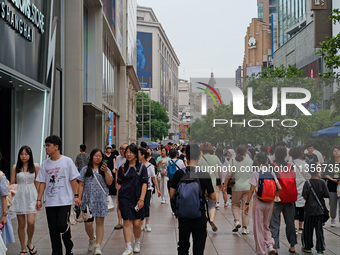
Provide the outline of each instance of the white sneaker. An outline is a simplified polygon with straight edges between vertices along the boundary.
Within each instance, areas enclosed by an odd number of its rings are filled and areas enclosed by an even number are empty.
[[[141,230],[144,231],[145,231],[145,227],[146,226],[142,225]]]
[[[167,202],[163,199],[161,202],[161,204],[165,204]]]
[[[273,246],[269,246],[268,249],[268,255],[275,255],[275,248],[274,250]]]
[[[216,202],[215,207],[217,210],[221,208],[220,207],[219,202]]]
[[[240,222],[238,221],[234,223],[234,227],[232,231],[233,232],[238,232],[238,230],[241,226]]]
[[[130,248],[126,248],[126,249],[122,255],[132,255],[133,253],[133,252],[132,248],[128,247]]]
[[[95,248],[94,255],[102,255],[101,248],[99,244],[96,244]]]
[[[143,229],[147,232],[151,232],[151,228],[148,224],[144,226],[146,227]]]
[[[336,226],[336,222],[335,219],[331,219],[331,224],[330,225],[331,227],[335,227]]]
[[[91,251],[93,251],[96,246],[96,236],[94,236],[94,240],[89,240],[88,250]]]
[[[133,252],[138,253],[140,252],[140,247],[141,243],[140,242],[136,242],[134,247]]]
[[[245,228],[243,228],[242,231],[242,235],[248,235],[249,234],[249,230]]]

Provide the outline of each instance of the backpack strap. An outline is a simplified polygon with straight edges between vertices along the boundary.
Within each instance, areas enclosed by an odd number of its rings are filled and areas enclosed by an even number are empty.
[[[179,160],[178,158],[175,162],[171,160],[170,161],[174,163],[177,169],[180,170],[180,167],[175,163]]]

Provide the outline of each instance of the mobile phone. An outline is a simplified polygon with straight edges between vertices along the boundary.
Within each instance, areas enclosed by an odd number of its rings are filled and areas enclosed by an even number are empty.
[[[139,210],[139,208],[137,204],[134,209],[135,209],[136,212],[140,211]]]
[[[108,164],[108,160],[106,159],[105,159],[102,161],[104,162],[102,163],[107,165]]]

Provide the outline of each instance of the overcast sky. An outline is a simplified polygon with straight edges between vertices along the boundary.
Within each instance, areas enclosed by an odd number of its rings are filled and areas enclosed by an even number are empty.
[[[251,19],[257,16],[257,0],[147,0],[137,0],[137,3],[142,6],[151,7],[155,13],[157,18],[162,25],[181,63],[179,69],[179,78],[186,79],[197,77],[210,77],[211,70],[214,72],[215,77],[228,78],[235,78],[235,69],[243,63],[244,51],[244,38]]]

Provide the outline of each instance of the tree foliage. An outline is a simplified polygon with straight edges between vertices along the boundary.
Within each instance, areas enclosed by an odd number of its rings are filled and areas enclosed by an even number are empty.
[[[340,47],[340,33],[333,37],[327,37],[325,41],[321,43],[322,48],[315,53],[320,55],[324,61],[327,68],[332,69],[336,69],[340,68],[340,53],[339,55]],[[334,108],[331,117],[333,119],[340,114],[340,73],[332,71],[333,72],[327,72],[318,75],[323,78],[329,78],[334,79],[334,82],[338,85],[338,90],[334,94],[331,99],[331,104]],[[340,9],[334,9],[329,17],[329,21],[335,24],[340,23]]]
[[[320,104],[322,95],[318,85],[317,80],[303,77],[303,71],[299,71],[296,67],[290,66],[286,68],[284,66],[269,68],[256,76],[250,77],[247,82],[247,86],[244,92],[246,104],[248,97],[250,97],[248,88],[252,88],[253,107],[258,110],[267,110],[271,108],[273,103],[273,87],[277,88],[278,104],[274,112],[269,115],[262,116],[253,114],[245,107],[245,115],[233,115],[233,104],[220,106],[213,109],[208,109],[207,115],[195,121],[190,128],[190,134],[191,140],[198,142],[208,141],[214,144],[224,143],[233,146],[243,143],[247,143],[272,145],[284,138],[290,137],[292,142],[305,141],[309,140],[310,133],[329,126],[335,122],[325,120],[330,117],[330,112],[319,112],[315,111],[311,116],[305,115],[294,105],[287,105],[287,111],[286,115],[282,115],[281,110],[281,89],[288,87],[305,88],[311,92],[311,97],[310,104],[316,105]],[[288,128],[281,125],[281,121],[286,119],[293,119],[299,124],[293,128]],[[223,119],[228,120],[228,124],[212,126],[214,119]],[[303,98],[305,95],[298,93],[288,93],[286,98]],[[257,125],[260,126],[261,121],[265,123],[262,127],[251,127],[247,124],[249,120],[257,120],[252,122],[253,126]],[[230,119],[234,122],[246,122],[246,126],[240,125],[230,125]],[[293,122],[285,122],[286,125],[293,125]],[[305,106],[308,108],[308,102]],[[278,121],[272,122],[273,119]]]
[[[139,92],[137,94],[137,110],[136,108],[137,118],[136,116],[138,126],[137,137],[141,137],[144,135],[149,136],[149,122],[150,118],[149,113],[149,107],[142,107],[142,105],[151,105],[151,140],[156,141],[161,140],[168,135],[168,132],[171,126],[168,122],[169,122],[169,118],[165,108],[160,103],[150,99],[147,93]],[[144,112],[144,117],[142,121],[142,111]],[[144,134],[142,132],[142,126],[143,124]],[[142,102],[142,97],[144,97],[144,102]]]

